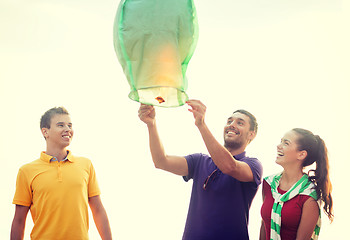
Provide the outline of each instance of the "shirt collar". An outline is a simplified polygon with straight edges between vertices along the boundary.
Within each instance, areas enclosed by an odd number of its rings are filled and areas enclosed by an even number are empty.
[[[245,151],[241,153],[234,156],[234,157],[236,160],[240,160],[244,158],[246,156],[246,152]]]
[[[58,160],[54,157],[45,153],[45,151],[41,152],[41,154],[40,159],[48,163],[53,162]],[[68,153],[65,159],[61,160],[64,161],[66,161],[67,160],[71,162],[74,162],[73,159],[72,155],[70,151],[67,151]]]

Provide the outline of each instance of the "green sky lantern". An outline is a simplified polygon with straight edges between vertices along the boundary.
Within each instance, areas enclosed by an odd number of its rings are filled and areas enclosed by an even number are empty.
[[[131,89],[129,94],[129,98],[142,103],[165,107],[174,107],[183,105],[188,99],[186,92],[187,86],[186,70],[189,62],[194,52],[197,43],[198,35],[198,25],[195,7],[192,0],[122,0],[119,5],[115,19],[114,26],[114,47]]]

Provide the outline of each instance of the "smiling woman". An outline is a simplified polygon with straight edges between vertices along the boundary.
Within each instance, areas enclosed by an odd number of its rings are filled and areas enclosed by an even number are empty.
[[[321,216],[319,200],[323,202],[324,206],[324,210],[330,220],[333,221],[333,202],[331,193],[332,187],[329,176],[329,168],[327,150],[323,140],[309,131],[304,129],[296,128],[285,134],[277,148],[277,156],[276,163],[283,166],[284,172],[264,178],[263,193],[264,201],[261,210],[263,220],[261,228],[260,239],[271,239],[276,240],[281,239],[317,239],[320,233],[321,221]],[[316,169],[310,171],[315,173],[310,176],[303,172],[304,167],[308,166],[314,163],[316,161]]]

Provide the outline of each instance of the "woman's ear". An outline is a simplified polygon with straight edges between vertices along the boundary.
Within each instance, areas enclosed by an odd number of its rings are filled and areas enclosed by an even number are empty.
[[[301,161],[305,160],[305,159],[307,156],[307,151],[305,150],[303,150],[299,152],[298,155],[298,160],[302,160]]]

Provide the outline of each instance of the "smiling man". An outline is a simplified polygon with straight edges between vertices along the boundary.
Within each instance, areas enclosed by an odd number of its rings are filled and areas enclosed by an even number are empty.
[[[189,111],[193,113],[195,123],[201,134],[210,156],[199,153],[184,156],[172,156],[166,155],[160,140],[156,126],[154,107],[142,104],[139,110],[139,117],[148,127],[151,154],[155,167],[182,176],[186,182],[193,178],[192,192],[185,229],[183,236],[183,240],[230,240],[234,239],[241,240],[249,239],[248,230],[249,208],[261,182],[262,170],[261,163],[255,158],[246,157],[245,148],[255,138],[257,131],[257,123],[255,117],[245,110],[237,110],[229,117],[224,128],[224,147],[219,143],[211,133],[204,120],[206,109],[205,105],[197,100],[190,100],[186,103],[191,107]]]
[[[88,204],[90,206],[95,223],[102,239],[107,240],[112,239],[108,218],[100,198],[100,190],[97,182],[94,168],[90,160],[86,158],[73,156],[67,149],[71,142],[74,133],[71,120],[68,111],[62,107],[49,109],[41,118],[40,125],[41,131],[46,141],[46,151],[41,153],[40,158],[21,167],[17,175],[16,190],[13,202],[16,206],[14,217],[11,230],[11,240],[21,240],[24,236],[25,224],[28,211],[30,210],[34,224],[34,226],[30,235],[33,240],[51,239],[62,240],[74,239],[85,240],[89,239],[88,234],[89,223],[88,214]]]

